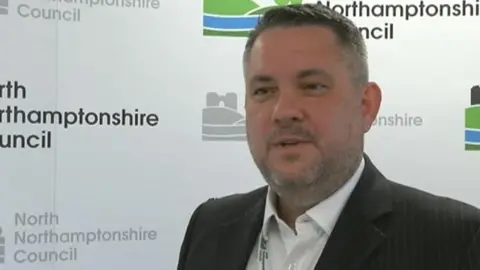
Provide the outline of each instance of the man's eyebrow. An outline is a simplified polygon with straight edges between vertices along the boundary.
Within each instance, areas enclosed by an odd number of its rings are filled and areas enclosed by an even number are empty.
[[[274,81],[274,78],[271,76],[266,75],[262,74],[257,74],[259,75],[254,75],[249,81],[250,85],[254,85],[253,84],[258,82],[263,83],[268,83]]]
[[[302,70],[297,73],[297,78],[301,79],[304,78],[311,76],[322,76],[327,78],[328,79],[332,79],[332,75],[331,75],[326,71],[323,69],[318,69],[314,68],[312,69],[306,69]],[[258,74],[253,76],[252,76],[250,80],[249,79],[249,84],[252,85],[255,83],[269,83],[275,81],[274,77],[272,76],[267,75],[263,74]]]
[[[325,76],[329,78],[333,77],[326,71],[322,69],[304,69],[306,70],[302,70],[296,74],[298,78],[303,78],[316,75],[319,76]]]
[[[252,77],[252,80],[255,81],[265,82],[272,81],[273,79],[273,77],[271,76],[259,74],[260,75],[256,75]]]

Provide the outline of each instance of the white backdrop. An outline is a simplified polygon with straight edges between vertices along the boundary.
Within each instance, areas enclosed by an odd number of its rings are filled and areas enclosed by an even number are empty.
[[[272,4],[273,0],[207,1],[204,6],[201,1],[135,0],[0,0],[0,228],[0,269],[18,270],[29,269],[175,269],[179,249],[190,214],[198,204],[208,198],[252,190],[264,183],[251,160],[242,129],[243,89],[241,58],[245,37],[209,36],[227,26],[237,28],[248,27],[250,21],[245,14],[250,10]],[[339,1],[330,2],[364,28],[387,27],[386,37],[368,39],[372,77],[383,87],[384,99],[377,124],[367,136],[367,152],[379,168],[393,180],[480,206],[479,179],[480,151],[465,151],[466,109],[479,100],[479,90],[472,94],[471,87],[480,84],[480,1],[443,0],[442,5],[437,1]],[[478,105],[470,110],[468,140],[479,142],[480,116]],[[137,125],[117,125],[124,113],[137,115]],[[46,135],[40,147],[35,148],[36,139],[43,131]],[[53,251],[61,255],[57,261],[44,256]],[[30,138],[30,146],[22,147],[22,138]],[[213,15],[232,15],[226,22]],[[400,117],[412,120],[403,126]],[[209,29],[202,34],[202,23]]]

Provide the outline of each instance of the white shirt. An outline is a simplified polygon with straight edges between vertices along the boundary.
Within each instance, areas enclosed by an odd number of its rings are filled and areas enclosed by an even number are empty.
[[[336,192],[326,199],[310,209],[304,214],[298,217],[295,224],[297,234],[282,220],[278,216],[277,212],[274,206],[275,195],[271,189],[268,190],[263,227],[250,257],[246,270],[263,270],[262,265],[258,255],[260,241],[262,236],[267,240],[267,247],[268,257],[265,261],[265,270],[313,270],[317,262],[342,210],[350,195],[359,180],[365,165],[363,157],[359,167],[352,177]]]

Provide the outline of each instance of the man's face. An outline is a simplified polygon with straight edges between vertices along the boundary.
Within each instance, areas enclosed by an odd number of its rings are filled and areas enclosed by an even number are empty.
[[[352,83],[352,74],[342,54],[342,47],[338,44],[334,33],[327,28],[315,26],[276,28],[263,32],[256,41],[245,64],[246,99],[245,103],[247,136],[250,150],[257,165],[269,184],[279,193],[295,192],[301,197],[294,200],[305,200],[315,204],[315,198],[309,198],[308,191],[318,193],[322,186],[334,181],[336,176],[347,174],[363,150],[363,133],[369,128],[379,107],[368,103],[368,91]]]

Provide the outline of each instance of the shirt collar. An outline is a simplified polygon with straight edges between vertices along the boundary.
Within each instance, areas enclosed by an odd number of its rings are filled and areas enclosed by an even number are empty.
[[[353,175],[342,187],[329,197],[308,210],[307,210],[305,214],[315,221],[327,235],[331,234],[338,218],[350,196],[351,193],[357,184],[365,166],[365,159],[362,157],[361,163]],[[276,195],[269,186],[268,190],[263,223],[262,235],[267,238],[267,231],[272,219],[278,220],[279,218],[275,207]]]

